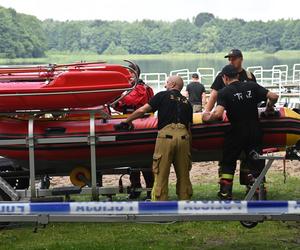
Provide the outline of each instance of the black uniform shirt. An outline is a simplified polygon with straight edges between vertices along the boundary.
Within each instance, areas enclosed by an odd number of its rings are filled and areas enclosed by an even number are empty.
[[[211,89],[218,91],[223,88],[225,87],[225,85],[222,78],[222,74],[220,72],[215,79],[211,87]],[[250,72],[252,77],[252,79],[248,77],[246,70],[243,69],[239,74],[239,80],[242,82],[246,82],[251,81],[256,83],[256,79],[254,75]]]
[[[227,86],[219,91],[218,94],[217,105],[221,105],[225,108],[227,112],[227,116],[229,120],[233,125],[238,123],[256,120],[258,121],[258,113],[257,104],[266,99],[267,94],[268,90],[254,82],[247,82],[243,83],[243,82],[236,81]]]
[[[185,97],[177,90],[171,90],[169,91],[163,91],[158,93],[150,99],[149,104],[152,108],[152,112],[158,111],[158,128],[159,130],[169,124],[174,123],[180,123],[184,124],[188,129],[191,122],[192,124],[193,116],[193,111],[191,105]]]
[[[201,105],[202,103],[202,94],[205,93],[205,87],[199,82],[192,82],[187,85],[186,90],[188,92],[189,98],[188,98],[191,103],[191,104],[196,105]]]

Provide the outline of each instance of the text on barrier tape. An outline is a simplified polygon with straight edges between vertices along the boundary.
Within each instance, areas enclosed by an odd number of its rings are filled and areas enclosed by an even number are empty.
[[[44,203],[12,203],[4,203],[0,202],[0,215],[7,214],[80,214],[84,215],[93,214],[97,215],[138,214],[189,214],[198,215],[221,214],[300,214],[300,201],[218,201],[169,201],[167,202],[80,202]]]

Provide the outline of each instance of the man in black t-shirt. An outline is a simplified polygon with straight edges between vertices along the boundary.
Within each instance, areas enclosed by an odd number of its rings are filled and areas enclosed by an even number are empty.
[[[230,130],[226,133],[225,138],[223,152],[223,156],[221,164],[220,187],[219,195],[220,199],[228,200],[232,199],[232,191],[233,179],[236,166],[236,162],[243,151],[245,153],[247,160],[253,161],[250,156],[251,151],[255,151],[261,154],[262,132],[260,127],[257,104],[264,100],[268,99],[266,113],[271,113],[275,111],[273,107],[279,97],[276,94],[253,82],[242,82],[238,80],[238,72],[233,65],[228,65],[223,68],[221,73],[223,81],[227,86],[218,92],[217,106],[211,114],[207,112],[203,114],[203,121],[207,122],[217,120],[222,118],[224,110],[226,110],[228,118],[231,124]]]
[[[243,60],[243,56],[242,52],[238,49],[232,49],[224,58],[228,58],[229,64],[234,66],[238,72],[238,79],[242,82],[255,82],[256,84],[256,79],[254,75],[250,72],[245,70],[242,66]],[[256,166],[251,166],[251,164],[242,158],[240,166],[240,185],[251,185],[249,176],[257,177],[259,175],[265,164],[265,161],[255,162],[250,163]],[[206,106],[205,109],[206,112],[210,112],[213,108],[217,100],[218,91],[225,87],[225,82],[224,84],[221,73],[216,76],[216,77],[211,87],[210,97]],[[250,169],[251,168],[254,170],[250,171]]]
[[[252,82],[256,82],[256,78],[255,77],[251,72],[247,71],[242,67],[243,59],[243,55],[241,51],[237,49],[233,49],[224,57],[229,59],[229,64],[234,66],[238,72],[238,79],[242,82],[246,82],[250,81]],[[225,84],[222,78],[222,74],[220,72],[216,77],[211,87],[211,90],[210,97],[207,104],[205,108],[205,111],[210,112],[213,108],[217,100],[217,97],[218,91],[225,87]]]
[[[188,99],[192,105],[194,113],[203,111],[202,110],[202,108],[206,103],[206,98],[205,89],[204,85],[200,83],[199,79],[199,75],[197,73],[193,73],[192,76],[192,81],[187,85],[186,90],[186,94],[187,92]]]
[[[168,181],[171,165],[173,162],[177,178],[176,192],[180,200],[189,200],[192,195],[192,187],[189,176],[189,172],[191,168],[191,163],[190,142],[191,138],[190,133],[190,124],[192,123],[193,115],[191,104],[188,101],[180,92],[183,87],[183,81],[181,77],[176,76],[169,77],[165,86],[167,90],[158,93],[146,104],[130,115],[125,122],[115,126],[116,130],[130,129],[134,120],[141,117],[146,113],[158,111],[158,128],[159,130],[156,142],[153,158],[154,185],[152,191],[152,200],[168,200]]]

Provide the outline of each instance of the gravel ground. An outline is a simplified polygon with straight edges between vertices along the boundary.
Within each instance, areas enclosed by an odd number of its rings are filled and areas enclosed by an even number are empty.
[[[218,162],[198,162],[193,164],[192,169],[190,173],[192,184],[206,183],[218,183]],[[286,161],[286,170],[287,176],[293,176],[300,177],[300,161]],[[103,177],[103,182],[104,186],[114,186],[118,185],[118,182],[120,175],[107,175]],[[69,182],[69,177],[53,177],[51,181],[51,185],[54,186],[71,185],[70,180]],[[283,173],[283,161],[275,161],[270,169],[269,173]],[[170,183],[172,184],[176,183],[176,175],[172,166],[171,173],[169,179]],[[128,176],[123,176],[123,184],[128,186],[129,182]],[[238,169],[235,174],[238,175]],[[144,186],[143,178],[142,179],[142,183]]]

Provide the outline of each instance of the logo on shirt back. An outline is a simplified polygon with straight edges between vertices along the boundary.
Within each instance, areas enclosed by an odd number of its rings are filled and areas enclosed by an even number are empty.
[[[183,97],[184,96],[180,97],[181,96],[177,97],[172,94],[170,96],[171,101],[172,100],[176,100],[178,102],[183,102],[181,103],[187,104],[188,102],[187,98]]]
[[[251,97],[252,99],[252,91],[250,89],[248,92],[247,90],[246,98],[250,99]]]
[[[234,96],[237,97],[238,100],[240,101],[244,99],[243,94],[244,93],[238,93],[240,92],[236,93],[235,92]],[[251,99],[252,97],[252,91],[250,90],[249,89],[246,93],[245,97],[248,99]]]
[[[239,99],[237,100],[243,100],[243,96],[242,93],[237,93],[233,95]]]

